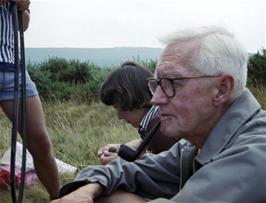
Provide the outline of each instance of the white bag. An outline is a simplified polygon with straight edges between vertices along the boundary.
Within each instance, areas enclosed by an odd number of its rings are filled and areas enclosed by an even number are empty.
[[[62,175],[68,173],[75,173],[77,169],[77,168],[60,160],[56,159],[55,159],[58,169],[59,174]],[[20,169],[21,169],[22,163],[22,144],[18,142],[16,144],[16,159],[15,166]],[[34,170],[33,160],[31,154],[26,149],[26,172],[33,170]],[[11,148],[9,148],[4,154],[1,160],[1,164],[6,165],[10,165]]]

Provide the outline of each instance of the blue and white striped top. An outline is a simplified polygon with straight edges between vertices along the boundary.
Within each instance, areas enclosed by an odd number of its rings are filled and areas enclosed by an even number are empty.
[[[146,131],[149,123],[151,120],[159,114],[159,108],[160,107],[156,106],[153,105],[146,114],[143,118],[139,126],[139,130],[138,131],[142,139],[143,139],[145,135],[144,135],[140,132]]]
[[[1,4],[0,7],[0,63],[10,63],[14,64],[14,34],[12,24],[12,14],[10,8],[10,3],[5,3],[7,4]]]

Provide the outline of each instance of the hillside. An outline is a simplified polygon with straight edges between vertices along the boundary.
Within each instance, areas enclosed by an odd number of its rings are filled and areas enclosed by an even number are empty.
[[[126,60],[151,60],[149,59],[157,60],[162,50],[161,48],[125,47],[119,47],[117,48],[26,48],[26,63],[40,63],[50,58],[57,57],[68,59],[77,59],[81,61],[91,62],[96,64],[100,66],[113,66],[118,65],[122,62]]]

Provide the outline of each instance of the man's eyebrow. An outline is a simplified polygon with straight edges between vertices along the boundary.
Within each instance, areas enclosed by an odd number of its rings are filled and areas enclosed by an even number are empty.
[[[163,73],[155,76],[157,77],[155,78],[180,78],[185,77],[179,73]]]

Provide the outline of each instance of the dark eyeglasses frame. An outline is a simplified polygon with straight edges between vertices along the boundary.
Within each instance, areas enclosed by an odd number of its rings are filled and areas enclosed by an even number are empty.
[[[222,75],[220,74],[218,75],[206,75],[191,77],[176,77],[172,78],[164,77],[159,79],[151,78],[147,78],[147,82],[151,93],[154,94],[154,92],[156,91],[152,91],[152,89],[150,85],[150,81],[156,81],[158,86],[157,87],[160,86],[163,92],[168,98],[172,98],[174,97],[176,93],[174,85],[174,81],[179,80],[183,80],[196,79],[205,78],[218,77]],[[173,91],[173,95],[167,95],[166,91],[164,89],[161,84],[161,81],[164,79],[170,81]],[[154,89],[156,90],[158,88]]]

